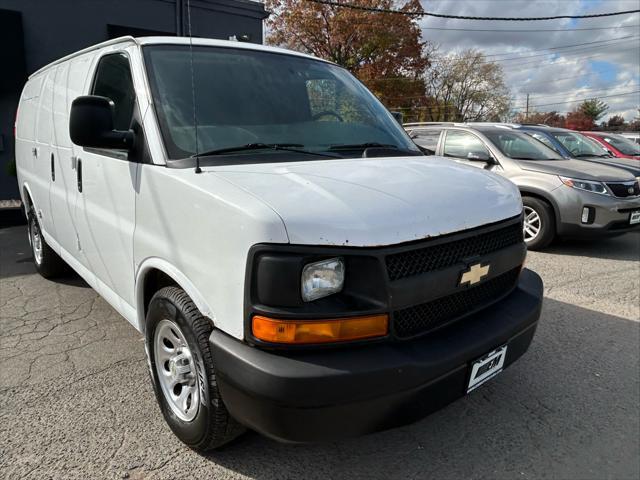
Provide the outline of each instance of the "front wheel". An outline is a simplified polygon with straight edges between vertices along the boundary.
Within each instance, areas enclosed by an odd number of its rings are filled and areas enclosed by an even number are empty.
[[[166,421],[179,439],[194,449],[204,451],[219,447],[235,438],[245,429],[231,417],[224,404],[217,386],[215,369],[208,341],[212,328],[211,323],[201,315],[196,307],[184,291],[176,287],[165,287],[157,292],[151,300],[147,315],[146,344],[151,376],[157,400]]]
[[[553,240],[555,236],[555,228],[551,206],[545,202],[536,198],[524,196],[523,201],[524,218],[523,227],[524,239],[528,249],[533,250],[539,250],[548,246]]]

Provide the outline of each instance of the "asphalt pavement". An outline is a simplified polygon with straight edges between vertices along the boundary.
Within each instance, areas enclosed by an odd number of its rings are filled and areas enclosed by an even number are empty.
[[[287,478],[438,479],[483,478],[640,479],[640,233],[607,240],[561,243],[542,253],[529,253],[527,267],[537,271],[545,280],[545,303],[537,334],[529,351],[517,363],[471,394],[416,424],[356,439],[317,445],[286,445],[250,432],[220,451],[203,456],[182,445],[167,428],[156,405],[147,372],[141,335],[76,275],[49,282],[35,273],[24,225],[0,229],[0,477],[10,479],[233,479],[238,478],[283,479]]]

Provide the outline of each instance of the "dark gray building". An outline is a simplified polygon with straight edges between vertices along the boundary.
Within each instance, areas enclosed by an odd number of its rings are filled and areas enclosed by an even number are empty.
[[[193,36],[221,39],[237,38],[262,44],[263,34],[263,20],[268,15],[262,3],[248,0],[0,0],[0,128],[0,201],[19,198],[16,177],[11,173],[14,153],[13,128],[19,96],[28,75],[54,60],[91,45],[124,35],[142,36],[153,35],[185,35],[189,34],[187,6],[191,9],[191,32]]]

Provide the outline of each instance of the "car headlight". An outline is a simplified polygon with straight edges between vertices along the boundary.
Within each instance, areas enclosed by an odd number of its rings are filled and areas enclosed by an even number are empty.
[[[610,195],[605,185],[601,182],[584,180],[565,177],[559,177],[563,184],[573,188],[590,192],[605,195]]]
[[[340,258],[333,258],[327,260],[311,263],[304,266],[301,279],[301,291],[303,300],[309,302],[341,291],[344,284],[344,275],[345,269],[343,260]]]

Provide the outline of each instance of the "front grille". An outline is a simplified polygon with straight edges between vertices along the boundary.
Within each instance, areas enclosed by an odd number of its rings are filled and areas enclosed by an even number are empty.
[[[617,197],[621,198],[640,195],[640,186],[638,181],[634,182],[616,183],[607,183],[607,185],[613,194]]]
[[[427,333],[488,305],[496,301],[509,292],[515,287],[521,267],[516,268],[478,285],[448,296],[444,297],[422,304],[394,312],[394,318],[393,323],[395,334],[398,338],[408,338]]]
[[[519,243],[523,242],[522,225],[518,222],[496,230],[479,234],[465,238],[435,245],[419,247],[414,250],[393,254],[386,257],[386,264],[389,277],[392,281],[452,266],[471,256],[485,255]]]

